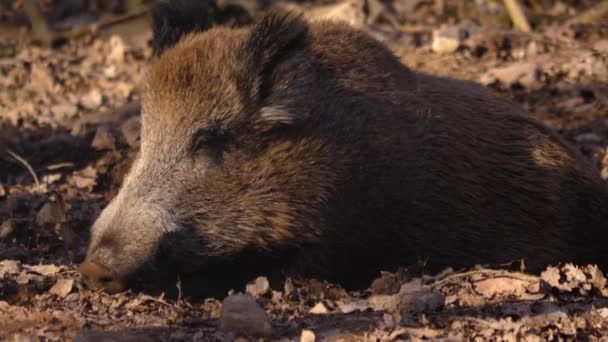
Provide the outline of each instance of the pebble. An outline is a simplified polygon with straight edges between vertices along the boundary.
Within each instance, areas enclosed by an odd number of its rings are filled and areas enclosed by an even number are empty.
[[[79,103],[85,108],[91,110],[98,108],[102,103],[103,98],[101,93],[98,89],[94,89],[82,97],[80,99]]]
[[[451,37],[443,37],[438,35],[434,35],[431,47],[432,51],[437,53],[444,54],[451,53],[457,50],[460,45],[460,41],[458,39]]]
[[[259,277],[254,280],[254,281],[247,284],[246,287],[246,292],[252,296],[255,297],[263,296],[265,294],[269,292],[270,288],[269,282],[266,277]]]
[[[470,34],[469,30],[464,27],[457,25],[453,25],[445,28],[433,31],[433,40],[431,46],[432,51],[438,53],[443,54],[450,53],[454,52],[461,46],[462,42],[468,38]]]
[[[254,298],[246,294],[238,294],[227,297],[223,302],[219,320],[219,329],[223,332],[240,336],[249,336],[263,338],[269,338],[272,334],[272,328],[268,317],[266,313],[255,300]]]
[[[300,342],[315,342],[316,338],[316,337],[313,331],[307,329],[303,329],[300,338]]]

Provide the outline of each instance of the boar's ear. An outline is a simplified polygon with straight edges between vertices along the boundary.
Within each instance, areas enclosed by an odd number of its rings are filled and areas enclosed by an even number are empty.
[[[303,50],[307,46],[308,25],[300,13],[280,11],[268,11],[260,18],[252,29],[251,33],[245,44],[243,52],[246,70],[239,78],[239,87],[243,93],[246,102],[252,110],[259,112],[263,121],[285,124],[293,123],[299,119],[286,108],[274,106],[267,101],[270,96],[273,87],[274,71],[281,63],[285,63],[289,58],[299,51]]]
[[[213,18],[218,12],[215,1],[211,0],[164,0],[155,5],[152,11],[152,26],[153,36],[152,43],[154,55],[158,56],[166,49],[177,43],[185,34],[199,31],[203,31],[211,27],[213,22]]]

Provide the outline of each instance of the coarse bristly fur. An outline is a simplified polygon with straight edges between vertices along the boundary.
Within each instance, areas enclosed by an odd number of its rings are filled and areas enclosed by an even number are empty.
[[[557,262],[597,263],[607,267],[608,249],[605,241],[608,212],[608,190],[591,164],[554,132],[532,118],[519,107],[471,83],[414,72],[405,67],[385,46],[359,31],[340,23],[324,22],[308,23],[296,14],[273,12],[263,15],[253,27],[237,29],[215,27],[199,33],[192,24],[192,17],[178,6],[157,13],[154,24],[159,58],[150,66],[143,83],[141,150],[118,195],[101,214],[93,228],[88,254],[82,269],[91,286],[120,291],[131,276],[156,264],[156,271],[203,275],[211,282],[235,274],[251,276],[275,270],[334,281],[351,288],[365,285],[381,271],[425,260],[431,272],[447,266],[464,267],[480,263],[502,263],[523,257],[532,272]]]

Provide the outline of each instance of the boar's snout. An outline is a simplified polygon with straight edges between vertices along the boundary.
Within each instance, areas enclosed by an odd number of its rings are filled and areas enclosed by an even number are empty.
[[[110,270],[105,267],[87,259],[79,266],[79,270],[87,286],[92,289],[102,289],[109,293],[116,293],[124,291],[126,287],[124,281],[120,279]]]

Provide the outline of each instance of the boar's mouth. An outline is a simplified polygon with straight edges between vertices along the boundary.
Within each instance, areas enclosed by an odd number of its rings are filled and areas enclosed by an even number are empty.
[[[187,228],[179,231],[166,233],[160,243],[156,253],[150,262],[143,265],[124,279],[128,288],[154,295],[165,294],[168,298],[187,297],[196,299],[206,297],[212,297],[223,298],[231,289],[243,290],[246,283],[261,275],[270,278],[272,283],[280,284],[284,278],[282,270],[291,252],[275,253],[271,255],[254,250],[245,250],[228,258],[205,256],[204,245],[199,238],[192,234],[192,228]],[[196,249],[189,248],[188,244],[196,244]]]

